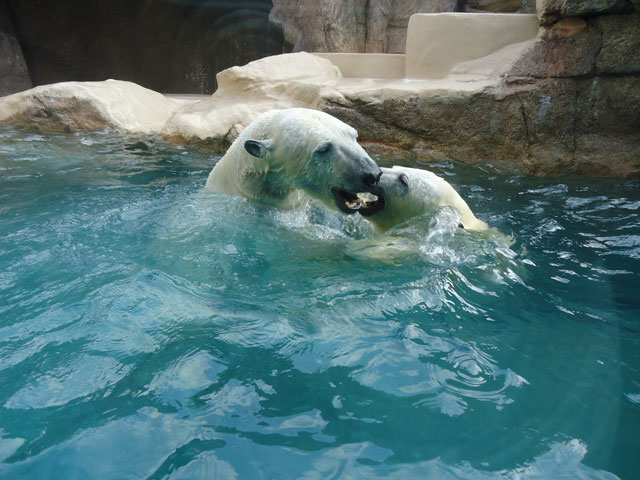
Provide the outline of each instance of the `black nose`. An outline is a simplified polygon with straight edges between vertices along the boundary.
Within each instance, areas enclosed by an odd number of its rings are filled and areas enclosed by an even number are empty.
[[[372,174],[373,173],[368,173],[363,176],[363,183],[367,186],[372,186],[378,183],[379,180],[382,175],[382,171],[378,171],[380,172],[376,175]]]

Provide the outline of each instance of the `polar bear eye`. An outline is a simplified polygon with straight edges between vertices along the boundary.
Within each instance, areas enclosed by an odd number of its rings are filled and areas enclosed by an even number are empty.
[[[400,183],[406,187],[410,186],[409,185],[409,180],[407,175],[405,174],[401,174],[399,177],[399,179]]]
[[[316,148],[316,152],[319,153],[326,153],[331,150],[333,146],[331,142],[327,141],[322,143]]]

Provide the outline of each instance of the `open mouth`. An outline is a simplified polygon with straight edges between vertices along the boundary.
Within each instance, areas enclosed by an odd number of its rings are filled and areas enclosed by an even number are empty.
[[[331,190],[334,197],[338,209],[344,213],[349,214],[358,213],[364,216],[372,215],[382,210],[386,204],[381,190],[376,188],[373,192],[364,192],[354,193],[334,187]]]

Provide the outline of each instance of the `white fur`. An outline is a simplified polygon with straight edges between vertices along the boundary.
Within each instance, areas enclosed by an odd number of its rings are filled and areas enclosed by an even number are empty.
[[[363,191],[362,177],[368,172],[379,173],[379,169],[357,142],[357,131],[329,114],[309,109],[296,108],[284,110],[274,110],[261,115],[242,132],[211,172],[206,183],[206,187],[223,193],[239,195],[260,203],[287,208],[299,204],[307,193],[330,207],[336,208],[330,189],[334,187],[353,192]],[[260,149],[261,157],[250,154],[245,147],[247,140],[254,140],[267,147]],[[331,144],[331,148],[327,153],[321,152],[322,146]]]
[[[377,232],[383,232],[411,218],[444,206],[449,206],[458,210],[461,215],[460,221],[464,228],[470,230],[486,230],[488,227],[486,223],[477,219],[467,204],[452,186],[442,178],[427,170],[395,166],[391,168],[383,168],[383,174],[379,182],[379,186],[383,191],[386,204],[383,210],[366,218],[373,223]],[[406,180],[407,186],[401,180]],[[402,174],[406,177],[401,179]]]

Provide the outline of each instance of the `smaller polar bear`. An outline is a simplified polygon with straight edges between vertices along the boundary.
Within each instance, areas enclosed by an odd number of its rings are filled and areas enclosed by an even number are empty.
[[[359,193],[382,194],[377,184],[383,172],[357,142],[357,133],[355,129],[330,115],[319,111],[301,108],[283,110],[272,110],[261,115],[247,126],[212,170],[206,182],[206,187],[215,191],[242,196],[258,203],[285,208],[292,208],[302,202],[308,195],[319,200],[327,206],[349,214],[357,212]]]
[[[466,230],[486,230],[488,227],[486,223],[476,218],[467,204],[452,186],[442,178],[426,170],[395,166],[391,168],[382,168],[383,174],[379,182],[379,186],[382,191],[382,197],[370,203],[361,199],[359,212],[374,225],[376,232],[381,233],[411,218],[444,206],[455,207],[461,214],[460,223]]]

